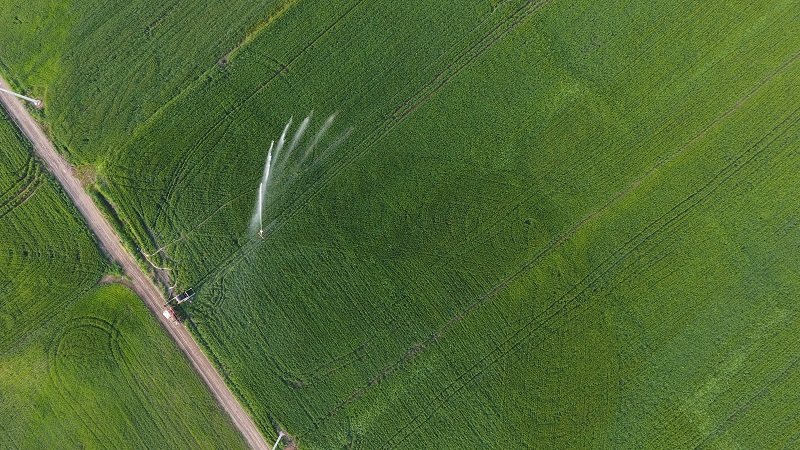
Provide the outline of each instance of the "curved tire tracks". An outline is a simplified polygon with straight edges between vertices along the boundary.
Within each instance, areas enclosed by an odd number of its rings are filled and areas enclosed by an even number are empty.
[[[146,276],[133,257],[124,248],[119,238],[88,194],[84,190],[68,164],[58,153],[48,138],[21,102],[15,98],[5,95],[0,95],[0,102],[18,127],[31,142],[37,154],[44,162],[49,171],[56,177],[108,255],[120,264],[130,278],[136,293],[145,303],[180,349],[185,355],[224,411],[228,414],[234,425],[241,433],[250,447],[254,449],[267,449],[271,448],[259,431],[254,422],[234,396],[186,328],[174,325],[160,314],[165,298],[150,278]],[[0,76],[0,87],[9,88],[4,79]]]

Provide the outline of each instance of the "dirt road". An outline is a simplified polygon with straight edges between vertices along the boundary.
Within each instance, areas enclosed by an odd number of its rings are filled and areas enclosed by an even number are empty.
[[[161,314],[165,300],[163,294],[145,274],[133,258],[122,245],[118,237],[73,173],[71,167],[57,152],[52,144],[33,118],[18,99],[0,92],[0,102],[20,129],[30,141],[50,172],[54,174],[108,254],[121,265],[134,286],[134,290],[152,312],[190,361],[211,392],[253,449],[271,449],[249,416],[238,402],[184,326],[173,324]],[[6,81],[0,76],[0,87],[8,89]]]

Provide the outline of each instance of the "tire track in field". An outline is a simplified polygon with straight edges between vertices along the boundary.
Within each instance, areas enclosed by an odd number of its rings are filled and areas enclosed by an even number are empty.
[[[363,351],[363,348],[367,346],[371,342],[367,341],[356,349],[353,350],[354,355],[358,351]],[[527,196],[523,194],[523,195],[518,196],[519,201],[512,210],[519,206],[524,200]],[[689,145],[693,143],[708,131],[707,129],[697,136],[690,141]],[[736,108],[740,107],[743,101],[741,100],[735,104]],[[708,127],[709,129],[721,120],[715,120],[712,125]],[[774,77],[775,73],[772,73],[767,79],[767,81],[773,77]],[[778,69],[780,70],[788,64],[784,64]],[[728,115],[734,111],[726,111],[727,115]],[[678,155],[674,154],[669,157],[673,158]],[[751,96],[754,93],[751,92],[747,97]],[[661,163],[662,166],[666,161],[666,160]],[[649,172],[653,172],[656,170],[652,170]]]
[[[550,244],[549,249],[554,248],[595,216],[616,202],[638,186],[642,180],[650,176],[662,167],[704,136],[710,130],[736,111],[765,85],[800,57],[799,51],[770,73],[757,85],[685,144],[678,151],[674,152],[658,163],[649,171],[597,210],[585,217],[558,239]],[[303,209],[305,203],[315,196],[334,178],[351,163],[367,151],[394,128],[398,122],[392,123],[388,120],[376,128],[364,141],[369,141],[371,136],[377,135],[367,147],[342,164],[338,168],[334,168],[334,172],[325,179],[321,176],[322,184],[301,201],[302,195],[314,189],[314,185],[296,198],[286,209],[291,212],[282,219],[277,219],[267,226],[274,233]],[[217,270],[227,269],[236,264],[244,258],[236,258],[232,255],[201,279],[205,280]],[[236,251],[251,252],[256,249],[243,247]],[[476,305],[472,304],[463,313],[468,314]],[[214,276],[212,281],[216,280],[219,276]],[[300,202],[299,206],[293,205]]]
[[[243,99],[234,103],[213,126],[206,131],[191,149],[184,153],[179,163],[172,172],[170,178],[170,183],[165,191],[162,201],[166,204],[171,200],[177,187],[177,182],[182,179],[190,158],[202,147],[212,133],[216,132],[225,123],[227,129],[230,125],[232,116],[240,110],[251,100],[258,95],[275,80],[285,74],[291,66],[332,30],[341,23],[358,7],[363,4],[365,0],[358,0],[347,9],[321,32],[309,42],[284,65],[263,83]],[[157,214],[154,222],[159,219]]]
[[[0,196],[0,219],[1,219],[30,198],[41,183],[41,168],[31,156],[27,161],[23,172],[20,178],[15,182],[4,192]]]
[[[681,21],[676,21],[669,29],[667,36],[675,34],[674,39],[686,38],[685,33],[680,30],[686,30],[685,23],[693,22],[687,18],[694,18],[695,21],[699,19],[708,19],[707,15],[714,10],[706,8],[697,8],[692,10],[691,15],[681,18]],[[521,206],[523,202],[529,198],[528,190],[515,198],[510,204],[513,205],[492,216],[488,224],[478,226],[479,230],[483,230],[490,229],[502,220],[505,215],[513,211]],[[453,258],[452,254],[459,250],[465,245],[474,243],[477,238],[477,233],[470,236],[466,236],[451,247],[447,254],[441,256],[435,264],[440,265],[445,264],[448,260]],[[637,57],[632,57],[632,61],[639,62],[643,55],[650,53],[661,47],[671,39],[667,39],[661,38],[656,40],[643,50],[639,47],[634,47],[639,50]],[[616,76],[621,76],[630,73],[635,65],[631,63],[619,72]],[[725,54],[717,55],[717,60],[723,60],[740,49],[732,49]],[[687,68],[682,75],[681,78],[691,69]],[[703,52],[703,56],[709,54],[711,50]]]
[[[517,27],[527,18],[548,4],[552,0],[529,0],[521,6],[463,52],[452,62],[440,72],[430,81],[391,114],[391,118],[396,121],[400,121],[410,114],[439,91],[444,86],[488,50],[505,35]]]
[[[498,361],[511,353],[549,323],[571,311],[578,310],[584,303],[578,299],[588,292],[593,294],[603,288],[599,284],[614,272],[625,273],[638,262],[638,258],[629,258],[646,244],[658,245],[650,239],[657,235],[664,236],[679,225],[679,221],[687,216],[698,205],[702,203],[747,166],[760,156],[779,138],[800,122],[800,118],[796,118],[782,131],[767,142],[766,141],[777,129],[784,125],[800,111],[799,107],[794,111],[755,144],[727,165],[699,189],[693,192],[649,224],[592,270],[540,314],[534,316],[507,339],[499,342],[496,347],[445,387],[431,402],[437,404],[428,411],[422,421],[410,422],[393,435],[382,448],[395,448],[410,437],[439,411],[445,404],[485,371],[495,366]],[[399,434],[403,434],[399,441],[389,445]],[[555,305],[560,305],[556,311],[549,312]],[[537,323],[541,317],[545,318]]]
[[[195,163],[189,164],[189,160],[211,137],[212,131],[216,131],[217,125],[224,125],[220,133],[218,133],[215,142],[210,148],[214,148],[225,136],[233,123],[234,122],[226,117],[222,119],[197,142],[189,151],[185,152],[179,163],[174,167],[161,201],[156,206],[156,214],[153,221],[154,227],[163,216],[169,223],[169,227],[175,228],[172,217],[165,213],[171,209],[170,207],[182,180],[186,179],[191,177],[193,169],[197,169],[207,158],[211,152],[204,152]],[[236,112],[230,112],[231,115]]]
[[[302,385],[299,387],[308,387],[325,378],[334,374],[340,370],[351,365],[354,361],[360,359],[375,338],[375,335],[361,344],[351,350],[320,365],[311,371],[304,374],[309,380],[301,380]]]
[[[121,374],[127,381],[127,386],[132,388],[131,391],[147,413],[157,424],[170,424],[173,420],[164,409],[158,408],[153,409],[148,407],[151,403],[148,398],[141,394],[146,393],[150,396],[154,395],[166,399],[170,399],[170,394],[162,383],[147,383],[141,378],[137,376],[137,366],[143,373],[140,375],[147,376],[151,380],[159,378],[151,376],[146,364],[141,363],[133,364],[125,354],[122,348],[122,342],[127,343],[124,334],[119,331],[118,324],[123,323],[131,316],[132,311],[128,306],[123,313],[117,314],[111,326],[115,329],[117,334],[110,344],[114,360],[122,369]],[[180,434],[180,440],[187,442],[196,442],[191,435],[185,436],[186,429],[180,426],[170,432]],[[164,435],[164,431],[159,425],[157,429],[164,442],[168,442],[167,436]]]
[[[761,399],[765,393],[786,379],[788,374],[797,364],[800,359],[800,355],[790,359],[786,368],[769,380],[751,395],[747,396],[743,401],[737,402],[738,406],[734,405],[732,412],[714,424],[701,427],[707,430],[714,426],[712,431],[702,431],[697,427],[695,436],[684,436],[680,444],[679,448],[692,448],[697,449],[704,446],[711,440],[732,425],[735,418],[740,414],[750,409],[753,403]],[[666,419],[659,421],[659,430],[665,430],[684,420],[689,413],[686,407],[676,411],[673,407],[664,412],[664,416],[669,415]],[[729,386],[724,389],[720,388],[717,397],[709,399],[709,403],[715,403],[718,397],[730,394],[741,397],[747,395],[747,391],[734,391],[735,386]],[[758,351],[762,353],[769,350],[774,353],[776,349],[768,349],[770,344],[766,343],[755,350],[747,347],[748,352]],[[645,442],[652,442],[654,438],[658,439],[658,434],[645,436]],[[791,311],[789,321],[797,317]],[[711,422],[711,418],[705,415],[706,421]],[[771,375],[770,371],[766,371],[765,375]],[[695,442],[694,447],[690,447],[692,441]],[[773,362],[780,359],[772,358]],[[700,415],[695,410],[694,415]]]
[[[712,439],[732,426],[736,417],[745,412],[757,401],[763,398],[768,391],[779,383],[785,381],[791,373],[795,371],[800,363],[800,354],[793,359],[789,365],[753,395],[749,398],[737,408],[720,423],[715,429],[692,448],[696,450],[706,446]]]
[[[238,249],[231,253],[216,266],[208,271],[193,284],[199,288],[210,283],[214,283],[225,275],[231,270],[240,262],[254,251],[258,246],[258,242],[251,239],[246,242]],[[212,304],[217,305],[222,299],[218,299]]]
[[[254,40],[265,29],[277,20],[284,14],[298,3],[298,0],[285,0],[277,6],[276,10],[267,17],[257,22],[235,46],[223,56],[221,60],[223,64],[227,64],[228,60],[242,48]]]
[[[39,176],[40,170],[33,157],[29,156],[25,163],[22,173],[17,180],[12,183],[7,189],[0,194],[0,207],[1,207],[10,200],[5,197],[11,198],[15,195],[14,193],[20,190],[20,187],[30,183],[35,178]]]
[[[8,202],[0,207],[0,219],[1,219],[18,207],[25,203],[37,190],[41,183],[37,176],[29,185],[24,186],[23,190],[19,192]]]
[[[87,284],[87,277],[81,278],[81,283],[87,286],[80,291],[69,297],[64,299],[62,303],[56,305],[52,308],[48,308],[45,312],[37,315],[37,326],[30,328],[21,335],[17,335],[17,339],[13,341],[7,340],[12,336],[0,336],[0,356],[4,356],[11,351],[21,343],[29,339],[34,333],[38,333],[41,329],[45,329],[50,322],[60,313],[61,309],[64,305],[68,305],[77,300],[87,293],[92,285],[92,283]],[[24,279],[20,280],[20,284],[28,280],[29,276]],[[80,275],[87,275],[81,271]],[[0,372],[0,376],[4,373]]]
[[[287,206],[283,217],[278,217],[267,225],[266,229],[270,229],[271,233],[275,233],[305,207],[306,203],[313,198],[348,166],[368,151],[409,114],[405,114],[399,119],[390,116],[372,130],[362,142],[369,142],[362,151],[358,152],[334,167],[327,177],[320,176],[317,182],[310,184],[308,188],[295,197]],[[467,60],[466,65],[461,65],[457,72],[452,74],[447,81],[459,73],[499,39],[521,23],[527,17],[551,0],[542,0],[541,5],[534,0],[530,0],[503,20],[458,57],[457,62],[466,54],[470,54],[470,49],[483,48],[480,52],[472,58]],[[239,263],[246,255],[237,256],[238,252],[249,254],[257,247],[246,245],[239,248],[199,279],[196,285],[216,281],[221,274],[228,272],[231,267]],[[294,58],[287,64],[286,68],[312,46],[364,1],[360,0],[309,44]],[[194,153],[208,138],[213,130],[222,124],[233,112],[229,112],[208,131],[202,136],[200,141],[191,149],[183,159],[181,166],[184,166],[190,153]],[[279,72],[271,78],[240,104],[244,104],[254,97],[279,75],[283,72]],[[437,79],[434,79],[410,97],[419,96],[421,92],[425,92],[427,86],[435,84]],[[397,110],[410,103],[408,97]],[[174,183],[167,191],[171,191],[176,187]],[[502,30],[501,34],[495,36],[496,30]],[[456,67],[455,63],[451,63],[448,67]],[[448,72],[446,68],[438,76]],[[480,44],[488,41],[488,46]],[[173,175],[172,179],[176,181],[177,177]],[[503,28],[504,24],[512,26]],[[534,9],[528,13],[532,6]],[[158,220],[158,213],[155,220]]]
[[[531,194],[535,189],[531,188],[521,192],[513,199],[507,203],[507,207],[493,215],[489,218],[489,222],[477,226],[478,232],[470,236],[465,236],[453,245],[448,252],[440,256],[436,261],[435,266],[439,267],[456,257],[454,254],[465,246],[473,243],[479,236],[479,232],[491,229],[503,220],[504,217],[521,206],[530,198]],[[564,116],[570,114],[572,105],[569,105],[561,112],[554,117]],[[542,131],[542,135],[546,135],[552,127],[550,125]],[[632,64],[620,73],[626,73],[630,71],[634,64]],[[676,23],[671,30],[680,29],[681,23]],[[522,128],[529,118],[525,118],[518,127]],[[702,9],[697,8],[692,14],[698,14]],[[667,42],[667,39],[662,39],[655,42],[658,43]],[[641,51],[640,56],[645,53]],[[686,17],[682,19],[686,22]],[[481,245],[479,243],[474,246]]]
[[[110,328],[114,328],[112,324],[103,318],[92,316],[83,316],[72,320],[66,328],[62,329],[51,345],[48,362],[50,379],[55,387],[63,387],[57,390],[67,406],[73,413],[75,417],[83,423],[85,429],[89,431],[94,438],[96,445],[109,448],[106,443],[111,442],[92,416],[79,409],[77,405],[82,405],[84,402],[70,391],[68,387],[71,383],[65,383],[58,367],[61,347],[62,343],[70,333],[86,328],[99,330],[107,336],[110,342],[113,338]]]
[[[537,186],[530,186],[529,188],[521,190],[515,197],[501,206],[502,209],[498,210],[489,217],[487,221],[477,224],[474,229],[475,231],[470,235],[465,235],[459,239],[455,239],[447,251],[437,256],[435,262],[432,264],[433,268],[439,268],[457,257],[456,253],[462,251],[466,245],[472,244],[485,232],[493,229],[507,217],[512,212],[519,208],[535,194]],[[520,123],[519,128],[523,128],[533,115],[527,117]],[[547,127],[541,134],[547,134],[551,127]],[[511,144],[507,147],[514,147]]]
[[[37,321],[36,326],[31,326],[21,334],[0,336],[0,356],[6,355],[21,343],[29,339],[33,334],[45,329],[54,318],[59,315],[61,309],[85,295],[96,282],[96,273],[82,268],[87,264],[80,258],[84,255],[79,255],[74,262],[73,281],[77,280],[81,290],[75,292],[70,296],[64,296],[60,301],[34,311]],[[15,274],[14,278],[20,285],[24,285],[35,276],[29,271],[24,271],[25,263],[16,262],[20,257],[16,253],[12,253],[10,265],[4,268]],[[33,252],[26,256],[21,256],[25,260],[32,260],[52,268],[53,264],[64,264],[66,261],[55,261],[51,255],[40,252]],[[0,296],[0,306],[15,298],[12,296]],[[38,292],[37,295],[52,295],[46,293]],[[3,290],[0,285],[0,294]]]
[[[10,429],[4,427],[2,423],[0,423],[0,435],[7,439],[10,446],[10,448],[24,448],[15,438]],[[8,413],[8,411],[4,409],[3,413]],[[18,413],[18,410],[13,411]]]
[[[559,246],[587,223],[616,204],[634,190],[644,181],[660,170],[669,162],[675,159],[703,137],[710,131],[735,112],[767,84],[800,57],[800,52],[797,52],[770,73],[759,83],[681,147],[655,165],[651,169],[597,209],[584,217],[564,233],[559,236],[524,265],[505,279],[493,287],[483,296],[472,303],[437,330],[428,338],[412,347],[394,363],[388,365],[367,383],[352,393],[332,409],[321,419],[312,424],[312,429],[318,428],[321,424],[358,398],[362,396],[366,391],[378,384],[403,364],[407,362],[431,344],[436,342],[442,334],[489,299],[495,296],[517,278],[528,271],[538,262]]]
[[[572,286],[569,291],[548,307],[545,312],[535,317],[524,326],[515,331],[511,338],[503,341],[488,354],[460,375],[434,398],[439,403],[426,416],[422,422],[418,422],[412,431],[405,434],[402,439],[388,448],[394,448],[410,436],[428,420],[465,386],[503,357],[509,354],[515,348],[527,339],[540,328],[546,325],[548,321],[558,318],[567,307],[572,306],[573,310],[579,308],[582,304],[573,305],[580,296],[596,287],[597,283],[601,281],[631,255],[656,234],[663,234],[676,226],[678,220],[686,215],[695,206],[699,204],[717,190],[721,185],[754,159],[770,144],[744,162],[740,162],[744,154],[728,165],[710,181],[699,190],[691,194],[653,222],[626,243],[583,278],[580,282]],[[490,355],[496,352],[500,352],[499,356],[493,359],[465,382],[453,390],[454,385],[472,371]],[[510,349],[503,351],[512,339],[533,324],[537,327],[513,343]],[[623,272],[633,266],[637,260],[632,260],[618,271]],[[546,312],[561,301],[562,305],[559,310],[549,314]],[[409,428],[410,423],[389,439],[390,442],[401,433]],[[587,284],[570,298],[566,299],[569,294],[573,292],[583,284]],[[670,213],[674,212],[689,202],[688,206],[671,217]],[[656,230],[646,233],[647,229],[657,225],[664,221]],[[598,270],[606,263],[611,264],[598,275]],[[719,181],[715,183],[723,174],[727,174],[733,168],[733,173],[729,174]],[[535,323],[538,317],[546,316],[541,323]],[[633,242],[634,246],[629,250],[623,250]],[[704,191],[709,191],[700,197],[696,197]]]
[[[250,195],[258,188],[253,188],[234,195],[215,209],[215,210],[208,214],[205,218],[195,225],[191,227],[188,231],[180,235],[178,238],[163,245],[152,253],[150,254],[155,254],[179,242],[193,234],[219,212],[246,195]]]
[[[183,98],[188,93],[197,88],[196,84],[201,81],[211,73],[217,69],[217,64],[213,64],[195,77],[183,87],[177,86],[178,92],[163,103],[158,108],[136,127],[131,134],[131,139],[127,142],[132,142],[137,138],[149,127],[163,117],[171,106]],[[236,53],[245,41],[251,41],[257,37],[272,21],[268,17],[252,27],[245,37],[240,40],[238,45],[234,46],[223,58],[229,57]],[[160,25],[159,22],[167,15],[172,13],[172,11],[168,11],[162,14],[162,17],[150,24],[151,27]],[[279,67],[283,67],[279,62],[269,57],[265,58]],[[266,22],[270,22],[263,26],[258,26]],[[289,0],[284,3],[292,2],[295,0]],[[280,10],[285,4],[279,7]],[[251,36],[249,40],[248,35]]]

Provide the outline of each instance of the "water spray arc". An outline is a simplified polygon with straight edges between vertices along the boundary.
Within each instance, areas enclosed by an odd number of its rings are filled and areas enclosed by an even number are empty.
[[[257,202],[256,207],[256,213],[258,224],[258,236],[262,239],[264,238],[263,219],[263,208],[266,191],[268,184],[272,161],[272,152],[274,145],[274,141],[272,141],[267,157],[261,182],[259,185]]]
[[[308,127],[313,112],[303,120],[295,133],[289,146],[286,153],[289,156],[298,144],[305,132]]]
[[[258,200],[257,205],[257,212],[259,223],[259,237],[263,239],[263,215],[262,217],[263,211],[263,182],[259,184]]]
[[[278,157],[285,144],[286,139],[286,135],[293,121],[293,117],[290,117],[289,121],[284,128],[278,141],[278,143],[275,149],[275,154],[276,158]]]
[[[257,199],[250,225],[250,236],[257,236],[261,239],[265,238],[268,231],[264,227],[264,214],[269,211],[268,205],[274,205],[271,196],[280,195],[284,192],[308,170],[319,168],[319,164],[342,142],[349,136],[352,128],[334,139],[332,143],[328,144],[323,152],[319,155],[315,153],[315,148],[321,143],[334,121],[335,113],[329,116],[308,144],[302,144],[305,135],[311,123],[313,111],[304,118],[288,141],[287,136],[293,122],[293,116],[288,120],[277,141],[272,141],[268,151],[262,178],[258,188]],[[273,193],[272,185],[281,189]],[[271,228],[272,221],[266,227]],[[305,163],[310,158],[309,164]]]
[[[312,154],[315,148],[332,124],[337,114],[335,113],[329,116],[321,128],[317,133],[311,143],[306,149],[301,160],[301,164]]]

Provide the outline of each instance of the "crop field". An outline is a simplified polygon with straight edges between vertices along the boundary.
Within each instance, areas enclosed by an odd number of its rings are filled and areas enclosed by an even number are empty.
[[[0,274],[0,448],[244,448],[244,443],[180,353],[142,303],[130,290],[120,285],[97,285],[109,268],[79,216],[40,165],[3,114],[0,120]]]
[[[188,84],[216,63],[222,64],[224,54],[246,41],[247,32],[266,26],[261,20],[280,14],[280,4],[273,0],[264,0],[256,9],[250,1],[236,0],[213,4],[181,0],[120,2],[96,0],[76,2],[45,0],[7,0],[0,3],[0,42],[4,51],[0,66],[10,77],[9,81],[44,100],[45,112],[69,160],[102,164],[110,149],[123,144],[135,126],[151,116]]]
[[[187,324],[268,438],[285,429],[301,449],[488,448],[792,448],[800,446],[800,317],[797,306],[800,292],[800,96],[800,7],[790,2],[602,2],[594,1],[406,2],[339,0],[324,4],[298,1],[235,4],[248,14],[218,25],[224,34],[198,26],[191,34],[212,44],[191,54],[172,54],[192,40],[156,27],[150,37],[171,59],[176,76],[155,93],[120,60],[97,66],[98,78],[85,79],[63,70],[41,79],[25,62],[52,56],[60,65],[69,52],[87,53],[82,41],[54,45],[53,50],[0,58],[1,67],[18,74],[16,84],[45,94],[44,118],[73,162],[97,167],[96,190],[118,214],[120,231],[156,265],[169,268],[170,283],[198,291]],[[93,41],[94,51],[145,61],[155,50],[117,39]],[[215,11],[197,8],[173,17],[182,24],[209,24]],[[151,17],[144,13],[129,24],[108,21],[108,36],[141,28]],[[264,195],[261,221],[253,207],[260,192]],[[76,17],[71,29],[89,29]],[[144,0],[129,7],[145,12]]]

